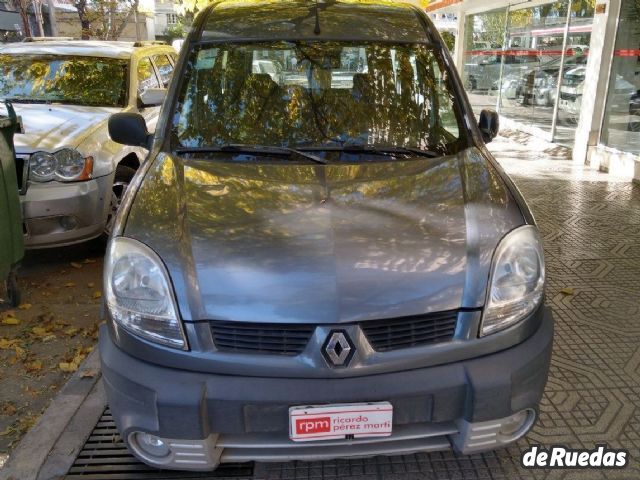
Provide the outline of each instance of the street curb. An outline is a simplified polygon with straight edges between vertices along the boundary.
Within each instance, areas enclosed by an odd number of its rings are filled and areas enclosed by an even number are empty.
[[[90,435],[103,413],[106,405],[106,395],[103,384],[100,380],[95,385],[85,400],[78,409],[48,455],[38,474],[37,480],[51,480],[63,478],[69,471]]]
[[[92,352],[82,363],[79,368],[69,379],[60,391],[53,399],[39,420],[23,438],[11,454],[7,462],[0,472],[0,480],[33,480],[37,479],[42,467],[76,413],[93,390],[100,378],[100,362],[97,346]],[[69,438],[65,436],[69,456],[78,447],[69,445]],[[76,436],[76,440],[81,448],[87,438]],[[87,372],[92,372],[93,376],[86,376]]]

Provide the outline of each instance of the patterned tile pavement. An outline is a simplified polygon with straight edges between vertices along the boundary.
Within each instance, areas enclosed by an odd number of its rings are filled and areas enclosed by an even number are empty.
[[[640,479],[640,187],[570,163],[567,150],[543,144],[519,134],[512,133],[495,141],[490,146],[496,157],[515,181],[531,207],[544,237],[548,280],[547,301],[555,311],[556,333],[550,376],[541,406],[540,420],[532,433],[511,448],[480,455],[460,456],[449,452],[368,459],[308,463],[256,464],[255,478],[283,479],[444,479],[511,479],[544,480]],[[533,443],[548,447],[555,444],[592,449],[600,443],[629,450],[631,458],[630,467],[620,470],[525,470],[520,465],[521,451]],[[561,293],[571,288],[572,294]]]

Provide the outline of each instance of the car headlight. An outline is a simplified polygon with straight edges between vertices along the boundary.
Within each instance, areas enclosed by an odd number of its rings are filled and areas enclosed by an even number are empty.
[[[42,182],[51,180],[55,177],[55,173],[57,168],[57,161],[52,154],[45,152],[37,152],[32,154],[29,161],[29,172],[31,180]]]
[[[129,238],[115,237],[110,242],[105,261],[104,276],[105,297],[107,306],[113,320],[130,332],[157,343],[180,349],[187,349],[186,339],[177,311],[168,275],[164,266],[157,254],[140,242]]]
[[[540,304],[543,298],[545,279],[545,271],[543,251],[537,228],[529,225],[515,229],[504,237],[498,246],[493,259],[487,299],[481,327],[481,337],[506,328],[520,321],[533,312]]]
[[[56,175],[59,180],[66,181],[76,181],[90,178],[93,168],[93,157],[85,157],[77,150],[69,148],[65,148],[53,153],[58,163],[58,167],[56,171]]]
[[[84,156],[77,150],[70,148],[63,148],[53,153],[43,152],[36,152],[32,154],[29,161],[30,175],[30,179],[37,182],[44,182],[54,180],[66,182],[86,180],[92,178],[93,166],[93,157],[89,156]]]

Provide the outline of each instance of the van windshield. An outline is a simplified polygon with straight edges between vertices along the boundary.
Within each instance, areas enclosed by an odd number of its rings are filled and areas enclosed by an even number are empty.
[[[425,44],[324,42],[237,43],[197,45],[190,54],[172,125],[173,148],[203,148],[234,144],[248,144],[296,148],[353,145],[381,145],[425,149],[444,154],[460,150],[462,125],[447,73],[435,49]]]

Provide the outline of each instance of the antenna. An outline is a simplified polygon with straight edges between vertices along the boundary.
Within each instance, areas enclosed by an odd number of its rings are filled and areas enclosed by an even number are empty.
[[[314,34],[318,35],[321,33],[320,24],[319,14],[318,5],[318,0],[315,0],[315,23]]]

